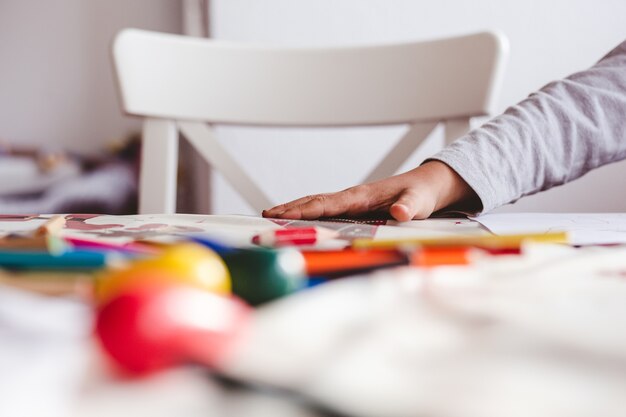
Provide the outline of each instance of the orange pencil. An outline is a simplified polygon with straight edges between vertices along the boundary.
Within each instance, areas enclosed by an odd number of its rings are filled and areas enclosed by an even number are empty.
[[[306,271],[309,276],[342,276],[371,271],[377,269],[399,266],[430,267],[449,265],[467,265],[471,263],[473,255],[478,251],[473,248],[459,247],[451,248],[424,248],[406,252],[397,250],[379,249],[360,250],[348,248],[340,250],[310,251],[303,251],[306,267]]]
[[[329,276],[339,276],[352,274],[385,267],[404,265],[409,265],[409,258],[401,252],[394,250],[356,250],[348,248],[340,250],[314,251],[302,251],[305,261],[307,274],[311,276],[316,276],[320,275]]]
[[[411,256],[411,265],[418,267],[431,267],[449,265],[466,265],[470,264],[472,255],[476,250],[468,247],[447,247],[445,248],[426,248],[415,250]]]

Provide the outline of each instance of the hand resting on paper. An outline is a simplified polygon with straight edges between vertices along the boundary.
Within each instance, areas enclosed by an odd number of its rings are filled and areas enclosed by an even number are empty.
[[[267,217],[289,219],[316,219],[322,217],[348,216],[355,217],[371,214],[389,214],[398,221],[408,221],[412,219],[425,219],[436,211],[465,202],[470,203],[473,208],[480,205],[478,197],[467,183],[450,167],[439,161],[430,161],[410,171],[378,181],[352,187],[339,192],[307,196],[263,211],[262,216]]]

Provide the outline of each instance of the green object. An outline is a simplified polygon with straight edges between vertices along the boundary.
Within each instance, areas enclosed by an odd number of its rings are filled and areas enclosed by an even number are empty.
[[[247,249],[236,249],[222,255],[231,275],[233,293],[254,306],[285,296],[306,286],[305,260],[301,253],[293,249],[246,248]]]

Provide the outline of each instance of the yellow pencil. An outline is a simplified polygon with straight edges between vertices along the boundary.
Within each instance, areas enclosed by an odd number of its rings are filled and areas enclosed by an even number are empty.
[[[522,243],[531,241],[545,243],[569,243],[567,232],[557,232],[555,233],[521,234],[507,235],[460,236],[449,237],[433,238],[412,238],[390,239],[382,239],[378,240],[366,238],[355,239],[352,243],[352,247],[356,249],[414,247],[456,247],[461,246],[480,247],[492,249],[510,249],[519,248]]]
[[[83,298],[88,298],[91,293],[93,285],[93,274],[85,272],[63,271],[39,271],[13,272],[0,269],[0,284],[7,285],[27,291],[48,295],[59,296],[74,295]]]

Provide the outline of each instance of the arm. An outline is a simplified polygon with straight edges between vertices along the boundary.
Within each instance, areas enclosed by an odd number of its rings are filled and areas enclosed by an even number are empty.
[[[516,200],[523,196],[535,193],[571,181],[600,166],[626,158],[626,42],[623,42],[593,67],[561,80],[549,84],[520,103],[511,107],[504,113],[449,146],[432,158],[449,165],[467,182],[478,195],[485,211]]]
[[[356,215],[372,212],[388,212],[399,221],[426,218],[435,211],[453,206],[467,210],[486,211],[519,198],[578,178],[593,168],[626,158],[626,41],[591,68],[548,85],[494,119],[460,139],[414,170],[379,181],[350,188],[340,192],[305,197],[263,212],[263,216],[301,219],[346,215]]]

